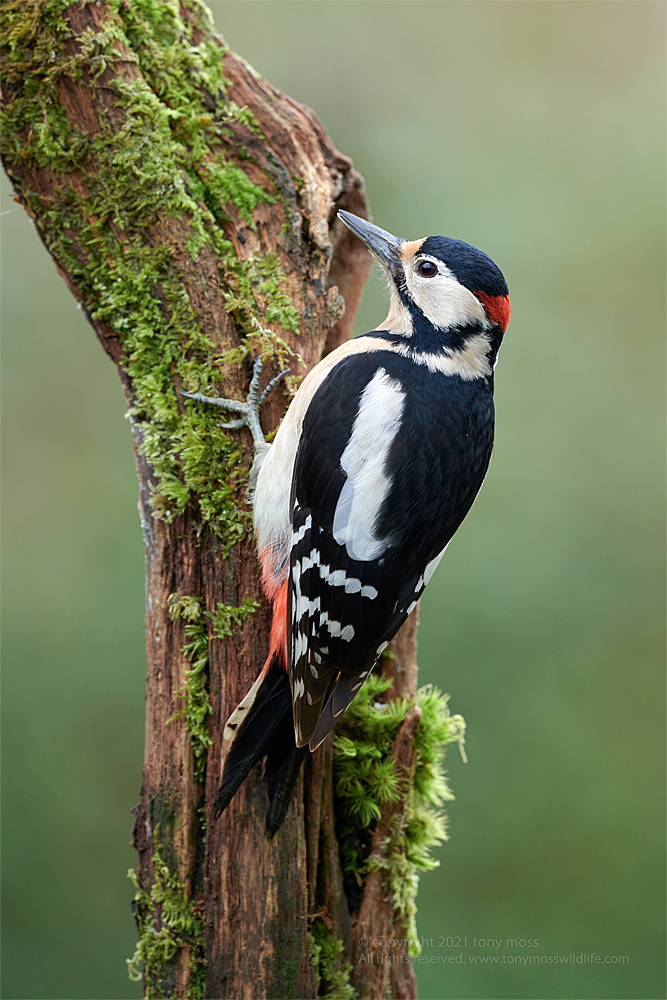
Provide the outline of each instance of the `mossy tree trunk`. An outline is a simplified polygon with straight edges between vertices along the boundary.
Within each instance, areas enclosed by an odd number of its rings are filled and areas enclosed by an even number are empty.
[[[140,488],[140,511],[146,548],[147,720],[142,799],[136,811],[135,842],[140,857],[137,899],[146,995],[186,997],[314,997],[329,990],[345,996],[343,960],[352,961],[352,981],[361,997],[416,996],[411,963],[383,963],[391,938],[407,938],[407,916],[397,911],[382,863],[350,890],[342,873],[334,821],[331,739],[306,763],[284,826],[272,840],[265,834],[266,789],[258,766],[219,820],[211,812],[221,775],[223,722],[252,683],[268,649],[269,611],[263,600],[244,491],[251,450],[249,433],[222,433],[216,415],[178,395],[178,389],[242,397],[248,385],[253,354],[265,358],[267,379],[287,363],[296,378],[348,336],[369,265],[367,252],[336,219],[337,208],[367,216],[363,186],[349,159],[337,152],[312,112],[274,89],[224,46],[200,0],[103,0],[69,4],[60,0],[3,0],[3,161],[16,193],[122,379],[132,420]],[[398,792],[374,826],[371,849],[379,859],[406,804],[418,707],[406,710],[389,748],[399,772]],[[415,616],[385,666],[396,682],[384,699],[415,695]],[[275,391],[263,412],[265,431],[276,427],[288,402],[288,392]],[[320,935],[308,940],[317,917]]]

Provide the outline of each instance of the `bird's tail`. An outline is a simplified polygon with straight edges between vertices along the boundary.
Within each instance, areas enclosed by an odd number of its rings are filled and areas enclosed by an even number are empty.
[[[291,693],[288,678],[276,658],[272,656],[265,666],[251,689],[230,717],[225,728],[225,738],[233,741],[225,761],[222,782],[215,804],[217,816],[225,809],[255,763],[267,755],[265,771],[270,803],[266,821],[267,829],[271,837],[278,830],[286,815],[300,766],[308,751],[307,747],[297,748],[295,744],[291,703]]]

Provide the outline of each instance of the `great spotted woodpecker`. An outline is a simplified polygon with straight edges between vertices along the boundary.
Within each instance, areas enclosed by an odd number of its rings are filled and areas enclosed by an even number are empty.
[[[274,607],[270,654],[256,682],[226,723],[225,738],[231,742],[217,804],[219,812],[226,806],[254,762],[266,754],[271,804],[266,822],[271,833],[283,822],[302,755],[319,747],[355,696],[382,653],[414,607],[482,485],[491,454],[494,428],[493,370],[511,312],[506,281],[497,266],[481,251],[461,241],[438,236],[412,241],[397,238],[365,220],[341,210],[339,217],[366,245],[386,272],[391,297],[388,317],[376,330],[341,345],[306,375],[271,445],[265,444],[257,414],[267,392],[259,393],[260,364],[256,364],[247,403],[197,396],[192,397],[237,411],[242,417],[226,427],[250,426],[255,441],[254,520],[264,591]]]

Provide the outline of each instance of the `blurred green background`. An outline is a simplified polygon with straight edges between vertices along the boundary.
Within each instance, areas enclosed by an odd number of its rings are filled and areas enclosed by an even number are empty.
[[[405,2],[216,2],[211,7],[226,41],[278,87],[314,108],[334,140],[364,174],[376,223],[407,238],[442,233],[479,245],[499,263],[511,288],[513,316],[497,370],[497,445],[486,485],[423,600],[419,676],[451,692],[451,708],[468,720],[467,765],[450,749],[450,842],[439,851],[442,867],[422,879],[418,921],[426,958],[450,954],[445,938],[466,938],[462,964],[417,966],[421,998],[664,998],[663,426],[665,247],[665,7],[657,2]],[[128,998],[140,995],[124,971],[135,940],[126,870],[136,860],[128,840],[141,780],[144,704],[143,559],[132,452],[120,384],[5,181],[2,189],[4,365],[4,998]],[[357,329],[368,330],[385,315],[383,283],[375,275],[366,291]],[[593,954],[629,962],[552,964],[548,956]],[[544,965],[514,963],[515,953],[546,956]],[[538,939],[538,948],[506,946],[507,938]],[[497,965],[472,961],[497,954]]]

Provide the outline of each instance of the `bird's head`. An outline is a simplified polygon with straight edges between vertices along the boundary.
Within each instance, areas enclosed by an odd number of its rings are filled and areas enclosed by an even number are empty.
[[[387,276],[391,299],[390,310],[382,329],[410,340],[418,350],[444,351],[451,355],[473,349],[482,354],[492,367],[511,315],[508,287],[501,271],[487,255],[467,243],[442,236],[433,236],[411,241],[396,237],[365,220],[341,210],[339,216],[346,226],[360,238],[383,267]]]

